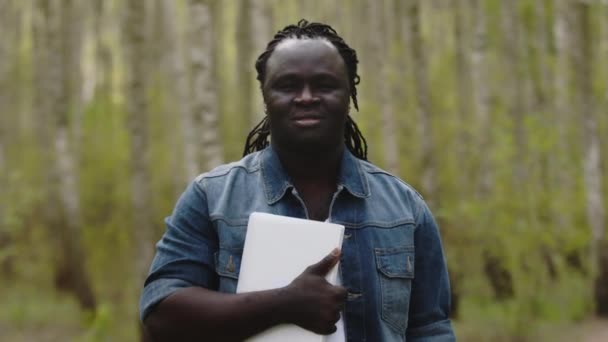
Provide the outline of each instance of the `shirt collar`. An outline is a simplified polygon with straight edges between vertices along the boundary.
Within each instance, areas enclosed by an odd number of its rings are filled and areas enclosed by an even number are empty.
[[[268,204],[271,205],[280,200],[285,194],[287,190],[294,187],[289,176],[284,169],[276,153],[270,145],[260,153],[260,161],[262,176],[264,183],[264,189]],[[364,198],[370,196],[369,185],[362,169],[360,161],[347,149],[345,149],[343,155],[339,174],[338,187],[342,186],[351,194],[357,197]]]

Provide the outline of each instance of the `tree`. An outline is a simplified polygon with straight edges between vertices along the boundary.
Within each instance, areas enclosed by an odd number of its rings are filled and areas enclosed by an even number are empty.
[[[202,158],[199,163],[207,170],[222,163],[223,159],[223,149],[218,132],[218,117],[216,83],[213,72],[214,68],[213,52],[210,48],[213,44],[213,18],[209,4],[203,0],[190,0],[190,17],[189,44],[191,48],[191,55],[190,67],[192,78],[192,109],[196,119],[200,124],[200,134],[199,147],[202,151]]]
[[[253,66],[255,62],[254,51],[254,35],[263,33],[257,33],[253,30],[252,0],[240,0],[239,3],[237,17],[237,42],[236,46],[237,50],[237,71],[236,75],[238,92],[241,99],[239,103],[238,113],[243,116],[249,118],[248,122],[248,126],[253,126],[259,121],[260,117],[254,114],[254,108],[253,103],[255,74]]]
[[[487,63],[487,30],[486,15],[484,11],[482,0],[471,0],[471,6],[474,14],[474,23],[472,48],[470,53],[471,73],[471,80],[473,91],[473,105],[477,127],[475,134],[477,138],[475,142],[476,145],[483,148],[488,148],[491,141],[491,124],[489,106],[489,93],[487,87],[489,69]],[[490,152],[487,151],[480,154],[478,164],[479,173],[475,188],[476,197],[479,199],[485,199],[492,186],[493,183],[490,165]]]
[[[470,138],[472,127],[470,115],[473,109],[472,102],[473,93],[472,86],[472,76],[473,72],[470,64],[469,51],[469,28],[467,14],[470,9],[469,4],[465,1],[453,1],[451,10],[454,12],[454,29],[456,66],[457,98],[457,102],[458,108],[457,113],[458,131],[456,139],[456,154],[459,161],[464,165],[469,165],[469,155],[466,147],[470,146],[471,140]],[[466,186],[467,183],[464,177],[468,174],[467,168],[463,168],[463,172],[458,173],[459,184]]]
[[[77,87],[78,77],[73,75],[79,70],[79,36],[73,34],[71,25],[76,24],[77,8],[71,0],[43,2],[44,23],[39,33],[44,34],[45,45],[36,47],[45,59],[39,61],[37,72],[41,80],[40,97],[46,97],[45,105],[41,106],[39,114],[45,117],[40,119],[48,126],[41,128],[46,131],[43,135],[44,146],[52,148],[48,153],[49,170],[46,174],[48,189],[46,217],[47,222],[54,232],[58,260],[55,271],[55,283],[58,289],[66,290],[75,295],[82,308],[93,311],[97,305],[93,290],[85,270],[85,254],[82,247],[80,203],[78,185],[78,174],[76,158],[78,151],[73,137],[70,133],[70,113],[74,103],[80,99],[72,99],[71,92]]]
[[[130,139],[131,200],[132,206],[132,228],[135,240],[135,278],[138,283],[143,283],[153,256],[154,240],[152,234],[151,219],[150,215],[151,201],[149,158],[149,139],[148,124],[149,110],[146,95],[147,70],[146,65],[147,54],[145,42],[146,38],[146,29],[144,17],[146,13],[145,2],[138,0],[128,0],[127,5],[127,11],[125,32],[127,59],[129,70],[127,85],[127,94],[128,128]]]
[[[239,101],[238,114],[248,118],[245,127],[248,129],[258,123],[264,116],[262,100],[259,91],[258,83],[254,66],[257,57],[265,50],[267,42],[272,36],[272,32],[271,28],[272,20],[270,12],[270,8],[267,1],[261,0],[240,0],[238,8],[237,19],[237,84],[239,96],[243,99]]]
[[[605,239],[604,227],[606,221],[604,207],[604,200],[602,192],[602,180],[600,143],[595,115],[595,101],[593,85],[593,68],[594,64],[593,41],[591,14],[592,8],[590,4],[585,1],[578,1],[575,6],[579,49],[575,49],[576,84],[579,91],[577,107],[582,114],[584,143],[584,159],[583,170],[586,193],[587,220],[591,230],[591,260],[594,270],[595,300],[597,313],[602,316],[608,316],[608,259],[608,244]]]
[[[15,59],[11,52],[11,46],[15,44],[15,22],[16,16],[13,3],[3,0],[0,4],[0,32],[3,32],[3,39],[0,39],[0,108],[2,108],[2,113],[0,113],[0,189],[7,189],[9,184],[8,176],[9,172],[7,164],[7,149],[9,138],[9,134],[12,126],[9,120],[9,113],[15,111],[11,89],[11,65]],[[6,250],[11,243],[11,239],[5,225],[7,209],[5,209],[8,199],[0,198],[0,250]],[[0,255],[0,271],[7,276],[14,272],[9,256],[5,255]]]
[[[422,193],[433,208],[438,203],[437,184],[437,162],[434,155],[435,149],[435,143],[434,134],[432,126],[433,110],[431,107],[430,92],[427,57],[424,46],[425,46],[421,30],[421,22],[420,13],[421,1],[415,0],[409,4],[407,20],[410,26],[408,32],[410,38],[408,39],[411,44],[412,62],[415,66],[414,71],[414,75],[416,86],[416,96],[418,108],[418,112],[419,136],[421,141],[420,154],[422,161]]]
[[[188,51],[189,43],[185,38],[186,28],[189,23],[187,17],[185,23],[180,23],[176,2],[170,1],[161,1],[160,3],[164,26],[167,29],[165,43],[168,50],[166,64],[168,71],[167,76],[170,81],[169,90],[173,106],[177,110],[180,123],[184,172],[176,175],[179,179],[178,184],[193,180],[201,171],[200,156],[197,133],[201,131],[200,123],[195,120],[192,104],[192,100],[191,83],[189,57]]]
[[[394,110],[394,106],[392,101],[393,95],[393,83],[394,76],[393,63],[389,63],[394,60],[391,46],[394,42],[396,34],[396,24],[393,20],[392,14],[394,10],[392,1],[388,0],[376,1],[370,3],[370,14],[375,27],[371,32],[386,32],[380,37],[372,38],[371,41],[377,41],[376,45],[373,51],[377,51],[372,55],[376,56],[376,61],[383,58],[387,61],[383,63],[373,63],[376,65],[382,65],[380,72],[382,76],[376,79],[377,84],[375,88],[379,89],[379,100],[381,104],[381,112],[382,132],[384,152],[384,164],[387,170],[395,174],[399,174],[399,149],[396,130],[397,128]],[[380,51],[384,52],[384,56],[380,55]]]
[[[512,159],[513,173],[512,177],[514,188],[525,191],[521,185],[525,183],[527,179],[526,168],[526,148],[528,141],[524,124],[524,119],[527,108],[525,100],[526,87],[527,83],[523,75],[523,65],[525,46],[523,42],[524,37],[521,31],[516,1],[503,1],[501,4],[501,18],[504,55],[504,61],[506,65],[507,73],[506,77],[508,83],[505,89],[506,95],[505,97],[508,114],[511,120],[513,129],[513,139],[515,146],[515,151]]]

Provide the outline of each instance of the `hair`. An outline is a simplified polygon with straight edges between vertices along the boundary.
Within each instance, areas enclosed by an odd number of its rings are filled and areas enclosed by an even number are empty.
[[[358,106],[356,85],[360,83],[360,78],[357,72],[357,67],[358,61],[356,51],[348,46],[332,27],[326,24],[309,22],[303,19],[295,25],[288,25],[280,31],[276,33],[274,37],[267,45],[266,49],[257,59],[255,65],[257,72],[257,79],[262,87],[265,80],[267,61],[279,43],[284,40],[292,38],[321,38],[325,39],[335,46],[345,63],[347,70],[351,99],[356,110],[358,111]],[[346,147],[358,158],[363,160],[367,160],[367,143],[357,125],[349,114],[345,124],[344,139]],[[243,156],[266,148],[269,144],[268,138],[270,134],[269,122],[266,115],[249,133],[246,140]]]

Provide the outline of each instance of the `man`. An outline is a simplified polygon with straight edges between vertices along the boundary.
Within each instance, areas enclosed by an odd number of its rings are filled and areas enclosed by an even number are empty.
[[[147,329],[160,340],[234,341],[244,339],[278,324],[295,324],[320,334],[331,334],[341,328],[332,338],[345,341],[454,341],[449,319],[449,282],[439,234],[431,213],[421,197],[407,184],[366,161],[366,142],[349,114],[350,102],[358,109],[356,87],[359,80],[356,54],[330,26],[302,21],[278,32],[257,61],[256,66],[266,109],[266,117],[248,136],[243,160],[217,168],[196,178],[179,200],[173,213],[166,221],[167,231],[157,246],[157,252],[141,299],[141,315]],[[248,217],[253,211],[338,223],[346,227],[342,249],[334,251],[318,263],[310,266],[288,286],[273,290],[235,294]],[[339,261],[342,286],[331,286],[323,277]]]

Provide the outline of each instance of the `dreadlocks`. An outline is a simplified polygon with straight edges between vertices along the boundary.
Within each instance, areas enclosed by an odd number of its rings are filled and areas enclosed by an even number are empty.
[[[326,39],[337,48],[346,65],[349,81],[349,86],[354,107],[358,111],[358,106],[356,85],[360,83],[360,78],[357,72],[358,59],[355,50],[349,47],[346,43],[331,26],[319,23],[310,23],[302,18],[296,25],[290,25],[275,34],[274,38],[268,44],[265,51],[259,56],[255,64],[257,72],[257,79],[262,86],[265,79],[267,62],[270,56],[281,41],[291,38],[322,38]],[[367,160],[367,144],[365,139],[353,119],[348,115],[345,125],[344,138],[346,146],[356,157],[363,160]],[[253,128],[248,135],[245,146],[243,156],[263,149],[269,145],[268,139],[270,132],[268,120],[266,116],[264,119]]]

